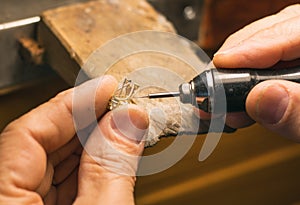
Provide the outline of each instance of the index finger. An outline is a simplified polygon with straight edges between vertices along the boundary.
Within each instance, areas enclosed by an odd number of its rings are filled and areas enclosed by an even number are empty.
[[[278,14],[268,16],[254,22],[250,24],[239,30],[227,38],[226,40],[218,52],[221,52],[229,49],[233,47],[238,45],[239,43],[248,38],[256,33],[261,30],[263,30],[275,25],[276,24],[283,22],[289,19],[300,15],[300,4],[296,5],[289,6],[277,13]]]
[[[82,113],[84,119],[84,113],[90,112],[94,112],[95,118],[100,117],[106,110],[107,105],[117,85],[117,81],[111,76],[105,76],[91,80],[75,88],[70,89],[59,94],[48,102],[36,108],[12,123],[3,132],[7,132],[10,130],[15,129],[34,138],[45,150],[48,154],[52,152],[68,142],[75,134],[76,130],[74,121],[72,107],[73,109],[73,97],[75,93],[81,97],[76,99],[76,107],[77,113]],[[84,120],[86,126],[93,122],[86,120]],[[94,107],[91,107],[91,101]]]
[[[280,61],[293,60],[300,57],[300,41],[299,37],[300,31],[300,5],[293,5],[277,14],[258,21],[244,28],[229,38],[215,55],[213,60],[216,67],[231,68],[241,68],[245,67],[254,68],[265,68],[273,66]]]

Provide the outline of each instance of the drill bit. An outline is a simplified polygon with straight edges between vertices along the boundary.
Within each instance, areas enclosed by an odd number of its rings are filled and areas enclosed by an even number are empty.
[[[135,96],[134,98],[147,98],[151,99],[160,98],[177,97],[180,96],[180,92],[163,92],[159,93],[151,93],[147,95],[143,96],[137,96],[137,97]]]

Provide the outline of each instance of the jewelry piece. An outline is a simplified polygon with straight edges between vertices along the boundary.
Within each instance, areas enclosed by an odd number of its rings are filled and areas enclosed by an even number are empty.
[[[132,98],[136,91],[139,87],[139,85],[126,78],[125,78],[122,83],[120,83],[118,88],[115,92],[110,101],[108,105],[108,109],[111,110],[112,110],[122,105],[129,104],[134,104],[134,102]]]

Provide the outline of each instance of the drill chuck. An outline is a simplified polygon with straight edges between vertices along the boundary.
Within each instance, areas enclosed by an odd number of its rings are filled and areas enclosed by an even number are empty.
[[[212,112],[216,113],[221,112],[238,112],[245,111],[245,104],[247,96],[253,87],[259,83],[266,80],[287,80],[300,83],[300,67],[293,67],[295,68],[281,69],[213,69],[207,70],[197,76],[191,81],[189,83],[185,83],[179,86],[180,96],[181,102],[192,104],[207,112]],[[227,106],[217,106],[225,104]]]

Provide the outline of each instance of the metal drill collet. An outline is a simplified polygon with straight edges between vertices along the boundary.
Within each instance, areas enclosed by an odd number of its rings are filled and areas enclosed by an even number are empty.
[[[121,84],[120,82],[118,89],[117,89],[109,102],[108,107],[109,110],[112,110],[122,105],[131,104],[135,103],[132,101],[133,96],[139,87],[139,85],[133,82],[133,81],[126,78],[125,78]]]

